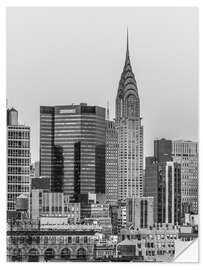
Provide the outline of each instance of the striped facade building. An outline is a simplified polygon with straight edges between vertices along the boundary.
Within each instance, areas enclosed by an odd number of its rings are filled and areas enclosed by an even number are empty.
[[[198,143],[196,142],[180,140],[177,140],[172,142],[172,152],[173,160],[181,164],[181,195],[182,213],[189,213],[191,212],[197,214],[198,212]]]
[[[52,192],[63,192],[71,197],[71,199],[78,199],[79,194],[96,193],[105,193],[105,109],[97,106],[88,106],[85,102],[78,105],[56,106],[51,107],[43,106],[40,107],[40,175],[50,177],[51,179],[51,188]]]

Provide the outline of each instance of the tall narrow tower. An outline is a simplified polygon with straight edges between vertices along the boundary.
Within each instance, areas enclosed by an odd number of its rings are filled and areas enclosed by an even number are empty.
[[[15,217],[17,213],[16,211],[17,209],[17,198],[23,195],[23,197],[26,196],[29,201],[30,189],[30,158],[31,160],[30,153],[30,127],[28,126],[20,125],[18,122],[18,111],[13,108],[7,110],[7,156],[8,160],[7,167],[7,175],[8,179],[7,186],[7,218],[11,219]]]
[[[140,103],[137,86],[136,80],[132,70],[129,53],[129,49],[128,32],[127,33],[127,46],[125,63],[119,84],[116,100],[116,126],[118,133],[118,141],[119,145],[118,156],[118,199],[121,201],[125,201],[126,198],[134,196],[137,197],[143,197],[143,126],[141,125],[140,108]]]

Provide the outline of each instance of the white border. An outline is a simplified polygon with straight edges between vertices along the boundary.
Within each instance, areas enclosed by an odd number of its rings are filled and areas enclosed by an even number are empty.
[[[199,22],[200,28],[199,32],[201,35],[200,37],[199,48],[202,48],[203,44],[202,40],[201,27],[203,20],[203,12],[202,1],[194,0],[193,1],[189,0],[161,0],[157,1],[143,0],[127,0],[123,1],[103,0],[104,1],[99,0],[95,1],[91,0],[81,1],[83,0],[6,0],[2,0],[0,6],[0,31],[1,35],[0,50],[0,126],[0,140],[1,144],[0,151],[0,178],[1,184],[0,193],[0,203],[1,233],[0,258],[1,268],[8,268],[13,267],[16,269],[30,268],[39,267],[40,268],[45,266],[53,269],[56,267],[55,263],[45,264],[37,263],[39,264],[28,263],[6,263],[6,242],[5,238],[6,232],[6,160],[6,83],[6,8],[14,6],[22,6],[30,7],[35,6],[39,7],[46,6],[65,6],[73,6],[77,7],[84,6],[128,6],[139,7],[137,6],[146,7],[173,7],[177,6],[181,7],[188,6],[192,7],[194,6],[199,7]],[[176,268],[184,267],[184,269],[199,269],[202,263],[198,264],[177,264],[149,263],[139,263],[134,264],[128,263],[65,263],[59,263],[58,266],[66,268],[84,268],[93,269],[98,268],[102,269],[103,267],[108,268],[121,268],[125,267],[132,268],[154,268],[156,269],[161,267],[168,268],[172,267]],[[199,74],[199,102],[200,114],[199,119],[201,119],[203,109],[201,109],[202,102],[201,85],[201,68]],[[200,148],[200,174],[199,178],[200,194],[202,193],[201,175],[202,175],[201,171],[202,160],[201,156],[203,144],[199,140]],[[200,125],[199,132],[199,139],[203,134],[202,129],[202,125]],[[202,55],[199,53],[200,65],[201,65]],[[202,225],[202,214],[200,217],[200,225]],[[200,197],[200,205],[201,203],[201,195]],[[201,263],[201,257],[199,258]]]

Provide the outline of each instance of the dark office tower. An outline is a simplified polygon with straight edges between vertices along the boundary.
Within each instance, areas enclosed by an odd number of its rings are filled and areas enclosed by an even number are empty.
[[[128,40],[127,36],[127,47],[125,63],[124,67],[119,84],[116,100],[116,126],[118,133],[118,142],[119,146],[118,153],[118,164],[119,168],[118,173],[118,199],[124,202],[127,197],[137,196],[135,197],[141,197],[143,194],[143,126],[141,125],[140,108],[140,102],[138,92],[137,84],[132,69],[129,55]]]
[[[118,136],[117,131],[115,127],[115,123],[116,122],[107,120],[106,123],[106,138],[105,167],[105,181],[106,189],[105,187],[106,199],[106,203],[110,205],[117,205],[118,197]]]
[[[58,192],[62,191],[71,196],[72,199],[77,198],[82,194],[93,193],[105,193],[105,109],[97,106],[87,106],[87,104],[82,103],[79,105],[55,106],[51,107],[42,106],[40,109],[40,168],[41,176],[46,176],[51,178],[52,191]]]
[[[159,140],[155,140],[154,143],[154,156],[159,165],[159,173],[158,192],[158,208],[159,222],[164,223],[166,220],[166,171],[166,164],[168,161],[172,161],[172,140],[161,139]]]
[[[159,161],[160,163],[164,163],[168,161],[172,161],[172,142],[171,140],[161,139],[159,140],[155,140],[154,143],[154,156],[158,162]]]
[[[159,172],[160,171],[160,167],[158,163],[154,157],[146,157],[145,165],[146,169],[145,171],[144,186],[144,196],[146,197],[150,197],[150,196],[154,198],[154,222],[157,223],[161,223],[162,221],[162,203],[163,201],[161,189],[161,176]]]
[[[48,107],[44,106],[40,107],[40,176],[46,176],[50,178],[52,181],[54,178],[54,168],[53,164],[54,154],[54,107]]]
[[[165,202],[166,208],[165,212],[166,214],[166,218],[165,223],[180,224],[181,222],[181,165],[177,163],[171,161],[166,163],[166,175],[165,179],[166,185],[166,192],[165,190],[166,196],[166,204]]]
[[[81,142],[76,142],[74,145],[74,188],[75,200],[78,201],[80,200],[80,185],[81,169]]]

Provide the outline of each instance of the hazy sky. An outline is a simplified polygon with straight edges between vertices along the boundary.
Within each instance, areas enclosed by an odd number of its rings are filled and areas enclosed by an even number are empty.
[[[145,155],[153,155],[153,140],[158,138],[198,140],[198,12],[197,8],[110,8],[20,8],[8,8],[7,17],[7,94],[9,107],[14,106],[19,112],[19,121],[31,126],[31,139],[32,161],[39,160],[39,105],[66,105],[74,103],[86,102],[91,105],[106,106],[108,100],[110,105],[110,117],[114,118],[115,108],[115,101],[119,80],[124,64],[126,49],[126,31],[127,25],[129,30],[129,43],[131,63],[137,81],[140,99],[142,122],[144,126],[144,145]]]

